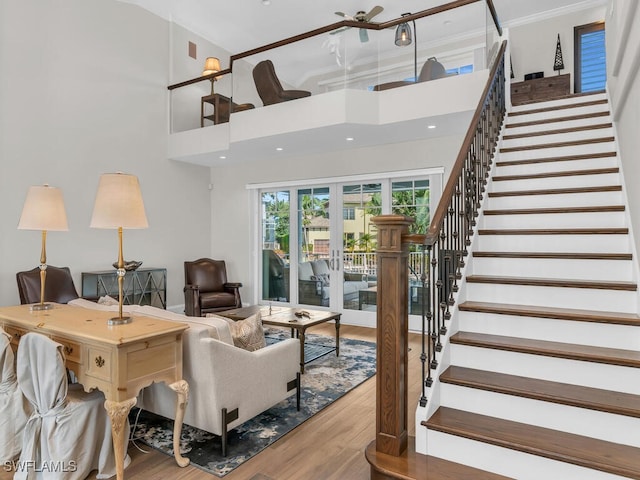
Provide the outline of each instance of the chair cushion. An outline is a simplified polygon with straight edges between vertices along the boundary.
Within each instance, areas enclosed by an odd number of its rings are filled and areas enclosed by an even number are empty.
[[[233,340],[234,346],[250,351],[254,351],[264,347],[266,344],[262,322],[260,313],[259,312],[243,320],[239,320],[235,321],[230,319],[226,319],[229,324],[229,326]]]
[[[330,274],[330,269],[327,260],[322,259],[311,262],[313,271],[315,275],[321,276],[325,276],[328,278]]]
[[[200,298],[201,304],[201,308],[204,310],[211,308],[228,307],[235,308],[236,302],[235,295],[231,293],[225,292],[206,292],[201,294]]]
[[[314,273],[310,262],[303,262],[298,264],[298,279],[301,280],[311,280]]]

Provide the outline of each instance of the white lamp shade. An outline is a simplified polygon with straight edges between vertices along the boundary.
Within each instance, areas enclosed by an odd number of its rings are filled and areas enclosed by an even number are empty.
[[[58,188],[45,185],[40,186],[31,186],[28,191],[17,229],[34,230],[59,231],[68,231],[68,226],[62,191]]]
[[[90,227],[95,228],[116,229],[121,227],[125,229],[134,229],[147,228],[148,224],[138,179],[135,175],[121,173],[101,175],[95,201]]]
[[[203,69],[202,75],[207,75],[219,72],[221,69],[220,62],[218,58],[214,57],[208,57],[205,61],[204,71]]]

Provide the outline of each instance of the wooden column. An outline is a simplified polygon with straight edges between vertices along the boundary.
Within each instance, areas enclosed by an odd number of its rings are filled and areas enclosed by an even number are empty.
[[[377,349],[376,396],[376,451],[399,457],[407,449],[408,370],[408,244],[404,243],[402,237],[408,234],[413,219],[400,215],[383,215],[372,218],[377,227]]]

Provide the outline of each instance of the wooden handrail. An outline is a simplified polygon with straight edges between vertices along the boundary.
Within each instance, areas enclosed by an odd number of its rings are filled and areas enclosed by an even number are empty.
[[[487,96],[495,79],[496,72],[506,48],[507,41],[504,40],[495,59],[490,72],[489,77],[482,94],[481,99],[476,109],[453,167],[444,190],[442,194],[441,199],[431,220],[430,225],[425,237],[425,245],[432,245],[438,241],[440,231],[448,210],[448,201],[454,194],[459,177],[464,167],[465,161],[473,140],[476,133],[477,125],[484,105],[487,100]]]
[[[344,20],[300,34],[275,42],[230,56],[230,67],[217,73],[199,77],[168,86],[168,90],[171,90],[196,83],[216,77],[232,73],[233,69],[233,63],[237,60],[304,40],[319,35],[333,31],[343,27],[351,27],[377,31],[393,27],[403,23],[434,15],[481,1],[482,0],[457,0],[385,22],[377,23],[372,23],[349,20]],[[502,35],[502,31],[492,0],[486,0],[498,32]]]

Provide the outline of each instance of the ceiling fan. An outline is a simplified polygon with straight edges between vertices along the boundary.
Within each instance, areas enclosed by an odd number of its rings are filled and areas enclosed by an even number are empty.
[[[335,14],[344,18],[347,20],[361,22],[365,23],[369,23],[371,19],[375,16],[379,14],[384,10],[382,6],[374,6],[368,13],[364,11],[359,11],[353,16],[346,14],[343,12],[335,12]],[[368,34],[366,29],[362,28],[359,31],[359,37],[361,42],[367,42],[369,39]],[[344,27],[331,33],[333,34],[338,33],[352,27]]]

